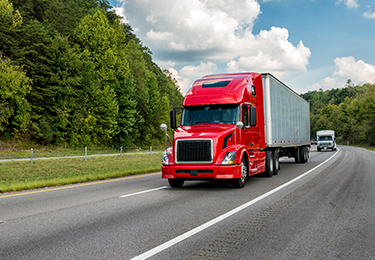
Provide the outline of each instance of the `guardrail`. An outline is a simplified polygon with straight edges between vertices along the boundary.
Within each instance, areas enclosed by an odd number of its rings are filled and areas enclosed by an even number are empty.
[[[110,147],[92,148],[88,147],[80,148],[50,148],[52,149],[44,148],[30,148],[30,150],[0,150],[0,161],[19,160],[29,160],[32,164],[34,159],[59,158],[65,158],[84,157],[87,161],[87,157],[94,156],[115,156],[117,155],[121,157],[125,154],[130,153],[150,153],[150,155],[155,152],[160,152],[164,150],[164,147],[157,146],[155,147],[149,146],[151,147],[122,147],[114,148]]]

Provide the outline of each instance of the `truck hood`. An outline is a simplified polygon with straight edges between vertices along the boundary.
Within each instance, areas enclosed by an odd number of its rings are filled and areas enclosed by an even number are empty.
[[[235,125],[226,125],[222,124],[224,125],[200,125],[184,126],[177,128],[177,129],[174,134],[174,138],[177,139],[185,139],[189,138],[193,139],[206,138],[217,139],[230,133],[234,133],[233,132],[235,128]]]

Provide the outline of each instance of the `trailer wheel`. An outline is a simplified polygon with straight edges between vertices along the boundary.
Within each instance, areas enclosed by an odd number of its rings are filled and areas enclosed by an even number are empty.
[[[268,177],[272,177],[274,173],[274,162],[273,155],[272,151],[266,151],[266,169],[265,176]]]
[[[306,163],[308,160],[308,149],[305,147],[301,147],[300,150],[300,163]]]
[[[300,151],[300,147],[297,147],[295,150],[294,156],[295,160],[295,163],[299,163],[301,162]]]
[[[169,185],[173,188],[181,188],[183,186],[184,182],[184,180],[182,179],[168,179]]]
[[[245,157],[242,158],[241,167],[241,178],[234,179],[232,182],[233,187],[236,188],[243,188],[245,186],[246,178],[248,175],[248,169]]]
[[[275,150],[273,154],[273,164],[274,166],[273,175],[277,175],[279,171],[280,167],[279,162],[279,154],[277,150]]]

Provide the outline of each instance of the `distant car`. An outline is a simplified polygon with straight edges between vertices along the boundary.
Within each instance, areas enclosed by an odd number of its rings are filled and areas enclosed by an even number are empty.
[[[317,145],[317,140],[316,139],[312,139],[311,141],[311,145]]]

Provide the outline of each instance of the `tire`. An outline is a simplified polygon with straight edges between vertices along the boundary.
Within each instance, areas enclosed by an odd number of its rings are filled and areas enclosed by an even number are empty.
[[[244,187],[246,182],[246,178],[248,175],[248,165],[247,165],[245,157],[242,158],[241,167],[241,178],[234,179],[232,182],[233,187],[236,188],[242,188]]]
[[[272,177],[274,174],[274,162],[273,155],[272,151],[266,151],[266,170],[264,175],[266,176],[264,177]]]
[[[275,150],[273,154],[273,164],[274,166],[273,175],[277,175],[279,172],[280,167],[279,162],[279,154],[277,150]]]
[[[308,149],[305,147],[301,147],[300,150],[300,163],[306,163],[308,160]]]
[[[300,147],[297,147],[295,150],[294,154],[295,162],[296,163],[300,163],[301,161],[300,153],[301,155],[300,149],[301,151]]]
[[[184,182],[184,180],[182,179],[168,179],[169,185],[173,188],[181,188],[183,186]]]
[[[318,147],[317,150],[319,152],[322,150]]]

